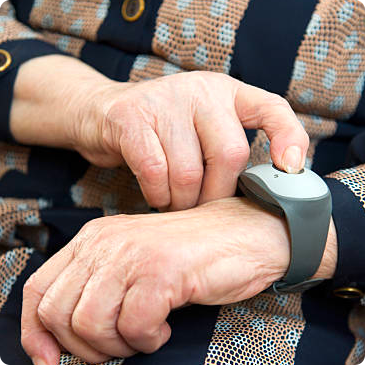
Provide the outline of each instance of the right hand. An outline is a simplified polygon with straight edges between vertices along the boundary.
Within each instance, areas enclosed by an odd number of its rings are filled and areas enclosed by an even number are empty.
[[[271,142],[270,150],[273,162],[280,168],[290,172],[297,172],[303,167],[308,145],[308,137],[286,100],[276,95],[246,84],[226,75],[217,73],[198,71],[168,76],[145,82],[127,84],[111,81],[109,86],[102,85],[101,90],[84,111],[80,113],[82,117],[72,128],[74,148],[92,163],[102,167],[116,167],[125,161],[135,175],[147,201],[153,207],[171,210],[179,210],[191,208],[198,204],[234,195],[239,174],[246,166],[250,151],[244,129],[263,129]],[[295,146],[293,152],[286,150],[291,146]]]
[[[285,100],[279,96],[246,84],[224,74],[203,71],[187,72],[136,83],[126,83],[113,81],[79,60],[67,56],[51,55],[32,59],[22,64],[17,75],[11,111],[10,126],[14,138],[22,144],[69,148],[74,148],[92,163],[102,167],[116,167],[126,162],[136,176],[147,201],[152,206],[169,210],[180,210],[192,207],[198,204],[234,195],[238,175],[245,168],[249,155],[249,148],[244,129],[263,129],[271,142],[270,148],[272,161],[280,168],[290,172],[295,172],[303,167],[308,145],[308,136]],[[297,155],[287,150],[293,145]]]

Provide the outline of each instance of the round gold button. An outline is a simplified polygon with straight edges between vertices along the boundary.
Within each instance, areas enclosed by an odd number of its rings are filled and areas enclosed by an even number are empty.
[[[335,296],[345,299],[359,299],[363,297],[365,295],[364,294],[360,289],[352,287],[342,287],[334,290],[333,292]]]
[[[123,18],[127,21],[131,22],[135,21],[140,18],[140,17],[144,11],[145,7],[145,3],[144,0],[124,0],[121,11],[122,13]]]
[[[8,68],[11,63],[12,59],[10,53],[5,50],[0,49],[0,72],[1,72]]]

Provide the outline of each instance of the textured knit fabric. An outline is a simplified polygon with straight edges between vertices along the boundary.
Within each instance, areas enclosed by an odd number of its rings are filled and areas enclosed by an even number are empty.
[[[305,166],[325,177],[333,198],[333,215],[338,237],[338,264],[334,278],[319,287],[301,294],[277,295],[264,293],[245,301],[219,307],[193,306],[172,312],[168,319],[172,329],[172,337],[166,345],[154,354],[110,361],[106,365],[192,364],[211,365],[287,364],[306,365],[341,364],[354,365],[363,361],[365,350],[365,309],[360,303],[337,298],[331,293],[334,289],[345,286],[357,287],[365,292],[365,100],[365,7],[356,0],[149,0],[141,17],[133,23],[124,20],[121,13],[122,0],[11,0],[0,8],[0,47],[12,55],[12,65],[0,73],[0,242],[3,253],[0,259],[0,356],[6,364],[32,364],[20,346],[20,324],[22,288],[27,278],[53,254],[70,241],[85,223],[97,217],[122,213],[151,213],[134,176],[128,168],[105,169],[92,166],[75,152],[40,147],[20,146],[11,137],[9,121],[14,85],[19,67],[28,60],[50,54],[64,54],[80,59],[111,79],[134,82],[192,70],[207,70],[224,73],[286,97],[311,138]],[[246,131],[251,149],[249,166],[270,161],[270,145],[264,131]],[[70,354],[64,353],[59,364],[68,365],[85,364]]]

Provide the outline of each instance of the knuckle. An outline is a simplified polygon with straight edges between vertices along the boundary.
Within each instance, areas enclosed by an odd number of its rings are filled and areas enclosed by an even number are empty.
[[[163,184],[166,180],[167,176],[167,166],[166,162],[162,161],[157,161],[154,159],[146,159],[140,163],[139,170],[137,177],[148,184],[153,185],[159,185]]]
[[[223,162],[228,168],[230,170],[234,172],[240,172],[244,167],[249,157],[249,152],[250,154],[249,148],[244,146],[237,146],[235,147],[231,147],[222,151],[222,156]]]
[[[104,337],[104,333],[100,325],[98,325],[92,320],[86,316],[79,312],[76,312],[72,317],[71,325],[74,332],[80,337],[91,341],[95,340],[99,340]]]
[[[183,186],[187,186],[196,185],[200,184],[203,177],[203,169],[195,168],[197,169],[181,169],[175,172],[173,176],[171,178],[174,184],[176,185]]]
[[[37,311],[38,316],[40,320],[47,329],[63,328],[64,327],[66,322],[62,313],[58,313],[55,306],[51,304],[47,298],[44,298],[39,305]]]

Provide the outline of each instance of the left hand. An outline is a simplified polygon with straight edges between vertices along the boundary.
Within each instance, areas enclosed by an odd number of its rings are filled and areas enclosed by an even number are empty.
[[[284,220],[264,211],[244,198],[229,198],[205,204],[189,210],[169,213],[127,216],[123,215],[101,218],[88,222],[73,240],[44,264],[27,282],[24,288],[22,323],[22,345],[36,364],[56,365],[59,361],[61,345],[70,352],[88,362],[97,363],[105,361],[111,357],[128,357],[139,351],[150,353],[155,351],[169,339],[171,331],[166,319],[170,311],[187,303],[210,304],[226,304],[252,297],[283,276],[288,266],[290,253],[288,232]]]

